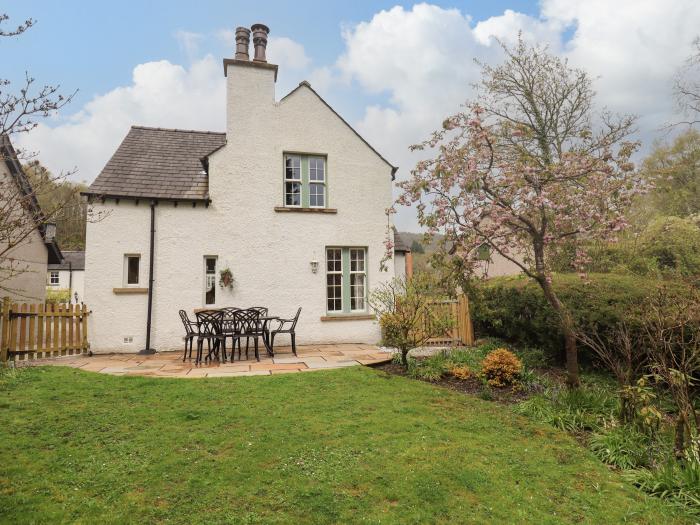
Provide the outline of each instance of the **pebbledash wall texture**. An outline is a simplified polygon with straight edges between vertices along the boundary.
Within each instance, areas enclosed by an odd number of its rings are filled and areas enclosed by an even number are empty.
[[[203,166],[208,165],[208,204],[158,199],[155,208],[154,277],[151,347],[161,351],[182,348],[183,328],[177,311],[184,308],[193,319],[193,310],[205,307],[205,256],[217,257],[215,307],[268,306],[271,314],[291,318],[300,305],[303,309],[297,328],[297,344],[340,342],[378,343],[381,332],[367,305],[365,313],[331,315],[326,309],[326,247],[358,247],[366,249],[366,291],[394,277],[394,265],[390,260],[386,271],[379,271],[387,233],[386,209],[391,205],[393,167],[348,126],[305,82],[279,101],[275,99],[276,66],[241,58],[224,61],[227,89],[227,124],[225,145],[204,158]],[[151,200],[146,194],[138,199],[101,195],[91,189],[91,200],[96,211],[105,214],[102,220],[87,225],[85,300],[91,309],[91,347],[96,352],[136,352],[145,347]],[[327,210],[319,211],[289,211],[284,208],[284,153],[322,155],[326,160]],[[138,287],[125,288],[125,255],[140,255]],[[218,286],[219,269],[231,269],[236,282],[233,292]],[[312,272],[312,261],[318,261],[317,273]]]

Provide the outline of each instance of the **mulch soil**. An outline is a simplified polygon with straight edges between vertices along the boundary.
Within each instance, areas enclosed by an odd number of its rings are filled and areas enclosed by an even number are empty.
[[[522,401],[539,392],[516,387],[497,388],[486,385],[480,378],[475,376],[465,379],[460,379],[450,375],[445,375],[439,380],[435,381],[431,381],[415,378],[435,385],[441,387],[457,391],[462,393],[476,396],[483,399],[492,400],[504,404],[513,404]],[[389,374],[409,377],[406,370],[402,365],[392,362],[388,362],[372,366]],[[537,369],[539,375],[547,375],[551,379],[559,380],[563,381],[565,377],[560,370],[553,369]]]

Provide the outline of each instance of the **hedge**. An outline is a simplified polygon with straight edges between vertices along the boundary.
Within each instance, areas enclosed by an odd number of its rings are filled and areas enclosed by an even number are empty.
[[[498,337],[519,345],[541,348],[551,356],[562,358],[564,343],[556,314],[546,301],[538,284],[525,276],[492,278],[475,287],[470,298],[472,318],[477,336],[489,336]],[[553,279],[553,286],[560,299],[571,311],[578,325],[582,327],[595,325],[602,334],[624,319],[634,331],[638,329],[641,310],[646,298],[653,294],[659,287],[664,286],[672,293],[685,294],[689,288],[680,281],[663,281],[640,276],[607,273],[603,274],[590,274],[585,281],[575,274],[556,274]],[[585,349],[580,348],[581,355],[585,357]]]

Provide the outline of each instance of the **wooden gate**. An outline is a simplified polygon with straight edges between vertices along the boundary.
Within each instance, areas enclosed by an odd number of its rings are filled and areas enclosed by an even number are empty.
[[[5,362],[9,359],[26,359],[86,353],[89,349],[87,320],[90,313],[86,305],[60,304],[14,304],[5,296],[0,311],[0,362]]]
[[[442,310],[441,314],[447,314],[453,321],[452,326],[444,336],[432,338],[425,344],[432,346],[457,346],[459,345],[470,346],[474,344],[474,334],[470,315],[468,299],[466,295],[462,294],[455,299],[436,300],[432,302],[430,308]]]

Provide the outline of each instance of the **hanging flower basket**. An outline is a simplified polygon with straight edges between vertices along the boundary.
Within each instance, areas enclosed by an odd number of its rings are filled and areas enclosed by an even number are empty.
[[[236,281],[230,269],[226,268],[220,271],[219,285],[222,289],[227,288],[232,291],[234,288]]]

